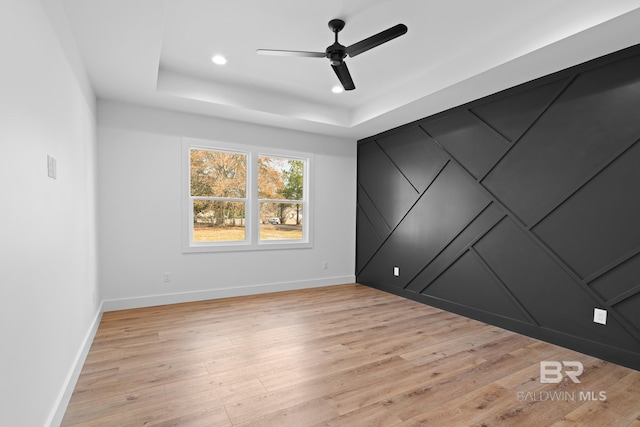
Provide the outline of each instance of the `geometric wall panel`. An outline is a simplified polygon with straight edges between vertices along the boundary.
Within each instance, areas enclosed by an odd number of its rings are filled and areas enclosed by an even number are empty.
[[[380,138],[377,142],[396,165],[419,192],[422,193],[433,180],[448,159],[442,152],[434,141],[418,128],[406,128],[387,137]]]
[[[419,194],[392,162],[376,144],[369,144],[358,151],[363,165],[358,168],[358,181],[378,210],[390,228],[394,228],[417,199]]]
[[[369,220],[360,208],[357,209],[357,227],[359,231],[356,236],[356,242],[357,252],[356,250],[357,265],[364,265],[375,252],[377,248],[381,245],[383,241],[375,231]]]
[[[435,257],[431,258],[422,270],[406,287],[408,291],[421,292],[426,288],[445,270],[463,254],[465,249],[472,243],[498,222],[504,215],[495,204],[491,204],[479,215],[461,232],[439,253]]]
[[[481,177],[506,149],[506,142],[485,128],[480,120],[466,111],[461,111],[437,119],[423,122],[420,126],[434,138],[476,178]]]
[[[436,179],[363,269],[359,269],[359,277],[370,282],[389,281],[393,286],[402,287],[424,267],[425,261],[432,258],[450,241],[476,216],[490,203],[486,196],[477,189],[460,168],[453,164],[449,164]],[[392,274],[395,266],[400,268],[401,274],[397,277]]]
[[[533,225],[601,167],[603,163],[618,151],[640,138],[640,72],[640,56],[614,63],[580,74],[483,181],[484,185],[511,210],[528,225]]]
[[[580,285],[575,281],[537,245],[509,219],[505,219],[475,245],[477,251],[508,287],[516,298],[526,307],[531,315],[542,327],[557,330],[587,339],[606,340],[622,348],[640,351],[640,343],[620,328],[603,328],[592,321],[594,307],[598,306],[597,302],[581,289]]]
[[[597,293],[602,296],[604,300],[611,300],[639,288],[640,286],[640,254],[638,254],[588,284]]]
[[[640,294],[637,294],[625,300],[617,305],[617,310],[626,318],[631,322],[635,324],[640,324]]]
[[[357,196],[359,201],[358,206],[359,214],[363,216],[367,221],[372,229],[372,231],[381,244],[388,236],[392,230],[380,213],[369,197],[359,185],[358,187]]]
[[[586,277],[615,260],[635,249],[640,241],[640,144],[635,144],[624,156],[616,160],[540,223],[533,230],[547,245],[582,277]]]
[[[466,252],[461,258],[434,281],[424,293],[430,296],[453,302],[506,317],[521,321],[527,321],[512,300],[508,298],[502,286],[493,278],[476,257],[473,252]]]
[[[470,110],[510,142],[517,140],[533,123],[567,84],[567,80],[560,80],[522,92],[514,93],[486,104],[475,107]]]
[[[590,354],[640,370],[640,45],[624,50],[371,137],[358,142],[357,282],[381,289]],[[608,310],[607,325],[592,322],[594,307]],[[394,276],[393,267],[400,267],[400,276]]]

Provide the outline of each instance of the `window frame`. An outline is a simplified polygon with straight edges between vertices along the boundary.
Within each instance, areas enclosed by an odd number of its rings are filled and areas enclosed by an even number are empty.
[[[313,154],[281,149],[183,137],[182,142],[182,219],[183,229],[182,233],[183,253],[222,252],[296,249],[309,248],[313,247],[312,232],[313,228],[312,189],[311,170],[312,172]],[[190,153],[192,149],[196,149],[225,152],[246,155],[247,168],[246,172],[245,211],[245,241],[235,241],[197,242],[193,240],[193,199],[221,199],[216,197],[191,196],[191,178]],[[291,201],[302,206],[302,228],[303,234],[301,239],[280,239],[260,240],[260,206],[262,202],[270,202],[271,199],[258,199],[258,158],[263,156],[283,158],[304,161],[303,182],[303,192],[301,200]],[[228,201],[240,201],[240,198]],[[274,202],[283,202],[278,199]]]

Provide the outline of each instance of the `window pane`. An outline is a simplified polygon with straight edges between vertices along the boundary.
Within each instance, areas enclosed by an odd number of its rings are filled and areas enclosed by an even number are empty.
[[[244,154],[198,149],[190,149],[190,186],[191,196],[216,197],[245,198],[246,192],[246,170],[247,156]]]
[[[303,200],[303,195],[304,160],[300,160],[269,156],[260,156],[258,160],[258,199],[272,199]]]
[[[245,202],[234,202],[199,200],[193,200],[193,241],[198,242],[239,241],[245,241]]]
[[[302,239],[303,235],[302,231],[303,211],[303,204],[261,203],[260,210],[260,240],[267,240],[290,239]]]

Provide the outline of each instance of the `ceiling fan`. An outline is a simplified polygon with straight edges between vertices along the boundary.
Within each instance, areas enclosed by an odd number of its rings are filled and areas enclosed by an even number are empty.
[[[335,42],[326,48],[325,52],[317,52],[301,51],[258,49],[257,54],[265,55],[329,58],[331,65],[339,80],[345,90],[354,90],[355,88],[351,75],[344,60],[346,56],[354,57],[375,47],[400,36],[406,33],[408,29],[406,25],[402,24],[398,24],[381,32],[367,38],[347,47],[341,45],[338,41],[338,33],[345,27],[345,22],[340,19],[332,19],[328,24],[329,28],[335,33]]]

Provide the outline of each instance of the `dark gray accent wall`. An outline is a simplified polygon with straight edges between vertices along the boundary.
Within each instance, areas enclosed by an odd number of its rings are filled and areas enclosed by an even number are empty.
[[[624,50],[360,141],[358,150],[357,278],[359,282],[640,370],[640,45]],[[608,310],[607,325],[593,323],[594,307]],[[394,276],[394,267],[399,267],[400,275]]]

